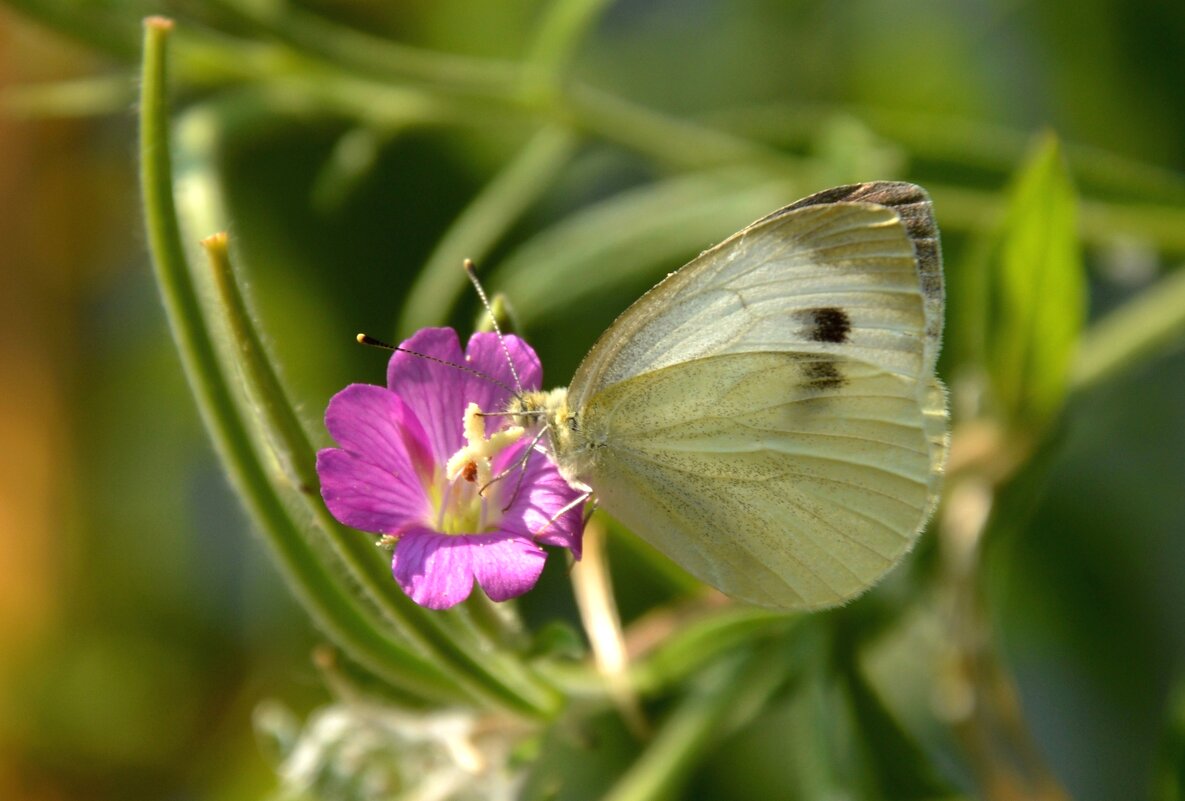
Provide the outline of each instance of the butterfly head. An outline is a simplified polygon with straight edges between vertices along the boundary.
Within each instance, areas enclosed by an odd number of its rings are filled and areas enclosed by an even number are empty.
[[[573,482],[580,471],[581,454],[585,451],[585,439],[580,429],[578,413],[570,408],[568,401],[568,392],[566,388],[557,388],[550,391],[531,392],[523,393],[511,399],[506,410],[515,424],[532,431],[546,430],[552,456],[564,477]]]
[[[509,402],[505,411],[510,415],[513,423],[529,430],[537,430],[542,426],[552,430],[561,423],[568,413],[566,388],[559,388],[549,391],[527,392],[516,394]]]

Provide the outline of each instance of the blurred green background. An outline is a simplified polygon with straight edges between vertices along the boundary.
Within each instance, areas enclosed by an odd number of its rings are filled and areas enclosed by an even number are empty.
[[[164,12],[178,21],[174,76],[179,164],[187,191],[216,191],[191,239],[228,225],[248,292],[297,406],[314,427],[329,397],[349,381],[381,382],[384,356],[352,345],[356,330],[391,339],[437,314],[468,330],[478,309],[458,278],[424,266],[478,256],[492,289],[506,291],[543,359],[548,383],[561,384],[612,317],[665,272],[764,212],[831,184],[901,176],[932,189],[952,295],[946,380],[959,381],[959,298],[1001,213],[1005,188],[1042,130],[1057,133],[1079,192],[1092,322],[1181,267],[1185,242],[1185,3],[1082,0],[1078,3],[725,0],[624,0],[604,5],[565,57],[571,83],[538,88],[576,97],[570,121],[479,91],[456,91],[473,65],[552,59],[538,34],[554,5],[514,1],[167,3],[12,0],[0,8],[0,359],[6,384],[0,394],[0,799],[262,799],[275,787],[274,772],[254,741],[250,716],[263,698],[306,709],[325,698],[308,653],[319,640],[276,576],[222,474],[185,385],[148,264],[136,188],[134,105],[141,16]],[[1177,343],[1071,399],[1033,480],[1007,498],[1016,524],[992,532],[981,576],[996,633],[1037,748],[1075,799],[1179,799],[1185,768],[1185,356]],[[780,757],[792,710],[787,706],[728,739],[699,770],[690,798],[795,797],[789,776],[810,770]],[[519,205],[503,196],[504,233],[491,239],[455,228],[460,214],[513,164],[536,186]],[[319,24],[454,56],[400,74],[399,53],[316,37]],[[529,620],[573,615],[562,576],[550,576],[544,591],[524,604]],[[930,746],[937,767],[960,782],[965,771],[940,744]],[[668,121],[690,125],[686,138],[652,146]],[[649,598],[622,598],[628,616]],[[615,114],[623,100],[646,114]]]

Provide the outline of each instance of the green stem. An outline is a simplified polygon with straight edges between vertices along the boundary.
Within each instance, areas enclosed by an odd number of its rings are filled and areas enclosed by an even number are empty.
[[[1176,343],[1185,342],[1185,270],[1177,270],[1143,291],[1141,295],[1123,305],[1089,328],[1080,342],[1078,359],[1071,377],[1071,386],[1074,393],[1087,390]]]
[[[515,709],[541,712],[554,705],[556,699],[540,689],[537,677],[529,676],[517,662],[492,654],[456,614],[441,614],[420,608],[395,585],[387,565],[369,539],[338,524],[315,492],[319,482],[315,467],[315,454],[311,443],[284,390],[254,326],[230,265],[225,233],[203,240],[208,255],[220,308],[229,325],[238,373],[242,376],[270,448],[287,475],[277,491],[282,493],[285,486],[298,488],[299,502],[303,502],[317,525],[316,535],[329,543],[335,558],[345,565],[348,583],[357,583],[384,616],[421,653],[431,655],[433,662],[459,685],[468,687],[474,694]]]
[[[746,137],[795,152],[806,150],[816,143],[821,130],[837,117],[850,117],[860,121],[874,133],[909,150],[911,162],[945,162],[1009,176],[1032,145],[1033,132],[960,115],[885,108],[871,105],[815,104],[797,103],[732,108],[706,116],[705,121]],[[1185,177],[1175,171],[1099,148],[1067,143],[1064,150],[1076,182],[1089,190],[1154,199],[1167,203],[1178,203],[1185,199]]]
[[[159,17],[145,21],[144,61],[140,107],[142,188],[148,238],[155,271],[172,332],[202,416],[228,471],[295,594],[325,634],[360,663],[400,689],[428,699],[456,703],[468,696],[431,663],[384,635],[378,623],[355,605],[322,567],[270,483],[267,473],[251,446],[251,440],[220,363],[190,273],[175,208],[166,105],[166,46],[172,23]]]
[[[1118,236],[1128,236],[1140,241],[1154,243],[1157,248],[1178,253],[1185,253],[1185,208],[1171,206],[1122,204],[1095,200],[1080,200],[1078,230],[1083,244],[1093,247],[1106,247],[1113,244]],[[934,206],[943,230],[981,232],[997,225],[1003,212],[1005,200],[998,192],[971,189],[940,183],[928,183],[926,187],[934,201]]]
[[[524,96],[545,105],[554,102],[561,90],[567,67],[582,37],[612,0],[561,0],[552,4],[542,23],[538,27],[534,41],[527,52],[522,89]]]
[[[418,329],[446,322],[454,305],[468,284],[462,265],[463,259],[470,258],[479,264],[505,232],[546,187],[558,171],[569,159],[576,146],[576,139],[569,131],[552,126],[540,130],[517,155],[472,201],[443,235],[409,292],[399,318],[403,335],[407,335]]]
[[[747,643],[771,637],[792,638],[804,617],[750,607],[736,606],[679,626],[653,651],[631,665],[631,684],[643,695],[660,691],[688,678],[706,664]]]
[[[783,176],[803,176],[806,160],[794,157],[755,141],[657,112],[608,93],[580,84],[574,84],[568,88],[561,106],[553,111],[554,115],[587,132],[653,158],[659,163],[682,169],[698,169],[744,162],[764,167]]]
[[[781,654],[774,650],[763,653],[738,655],[703,671],[699,682],[665,721],[646,749],[602,799],[606,801],[654,801],[670,798],[711,746],[739,720],[766,700],[771,692],[782,682]]]
[[[212,3],[225,15],[258,28],[299,52],[314,56],[338,68],[342,72],[379,78],[386,82],[412,82],[448,91],[480,95],[503,96],[511,93],[518,80],[519,66],[513,62],[452,55],[401,44],[346,27],[328,18],[289,4],[230,3],[222,0]]]
[[[744,161],[797,179],[809,178],[813,160],[794,157],[764,142],[770,135],[745,136],[662,114],[575,81],[544,99],[524,89],[522,66],[509,61],[455,56],[403,45],[346,28],[320,16],[288,8],[281,16],[220,2],[219,11],[268,33],[273,42],[239,40],[195,32],[179,44],[180,68],[186,83],[291,77],[293,90],[310,92],[325,102],[336,96],[352,96],[340,105],[368,123],[387,112],[373,97],[382,90],[426,90],[452,123],[464,125],[469,120],[509,119],[521,124],[549,121],[605,139],[676,168],[689,169]],[[1116,232],[1145,239],[1173,252],[1185,252],[1185,211],[1171,204],[1185,192],[1180,177],[1155,168],[1069,145],[1076,168],[1089,183],[1122,191],[1145,191],[1170,201],[1162,205],[1132,205],[1088,199],[1082,205],[1081,226],[1088,244],[1108,244]],[[1026,145],[1025,132],[948,120],[939,125],[874,108],[858,107],[848,110],[921,155],[976,160],[995,169]],[[58,0],[13,0],[18,7],[54,26],[115,54],[126,55],[124,21],[116,14],[90,14],[80,18],[71,4]],[[602,0],[571,0],[554,12],[556,21],[543,26],[534,54],[540,63],[561,67],[579,33],[593,20]],[[945,230],[978,230],[997,206],[994,194],[930,186],[935,199],[946,193],[951,199],[937,205]],[[779,116],[797,120],[798,129],[816,130],[818,119],[846,111],[838,106],[830,109],[757,110],[730,127],[769,130]],[[360,74],[382,79],[383,83],[357,80]],[[777,130],[796,127],[778,122]]]

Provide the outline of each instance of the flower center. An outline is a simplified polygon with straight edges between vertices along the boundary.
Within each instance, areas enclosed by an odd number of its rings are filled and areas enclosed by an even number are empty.
[[[430,493],[437,505],[436,531],[449,535],[478,533],[496,525],[501,516],[501,507],[496,503],[490,503],[484,491],[497,476],[493,475],[492,462],[501,452],[515,443],[523,436],[524,429],[515,425],[487,436],[485,430],[485,420],[477,403],[469,403],[464,414],[463,427],[466,444],[450,457],[446,465],[443,478],[433,481],[433,488],[442,491]]]

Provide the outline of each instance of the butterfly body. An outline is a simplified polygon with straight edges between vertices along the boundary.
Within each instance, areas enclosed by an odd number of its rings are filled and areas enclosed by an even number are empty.
[[[914,185],[884,182],[843,187],[814,195],[757,221],[667,277],[622,314],[602,336],[579,367],[568,389],[528,395],[516,402],[516,411],[542,416],[551,452],[565,480],[592,493],[601,507],[700,579],[741,600],[772,608],[817,608],[841,603],[873,585],[911,547],[935,504],[947,446],[945,392],[934,374],[941,336],[943,305],[941,259],[928,197]]]

